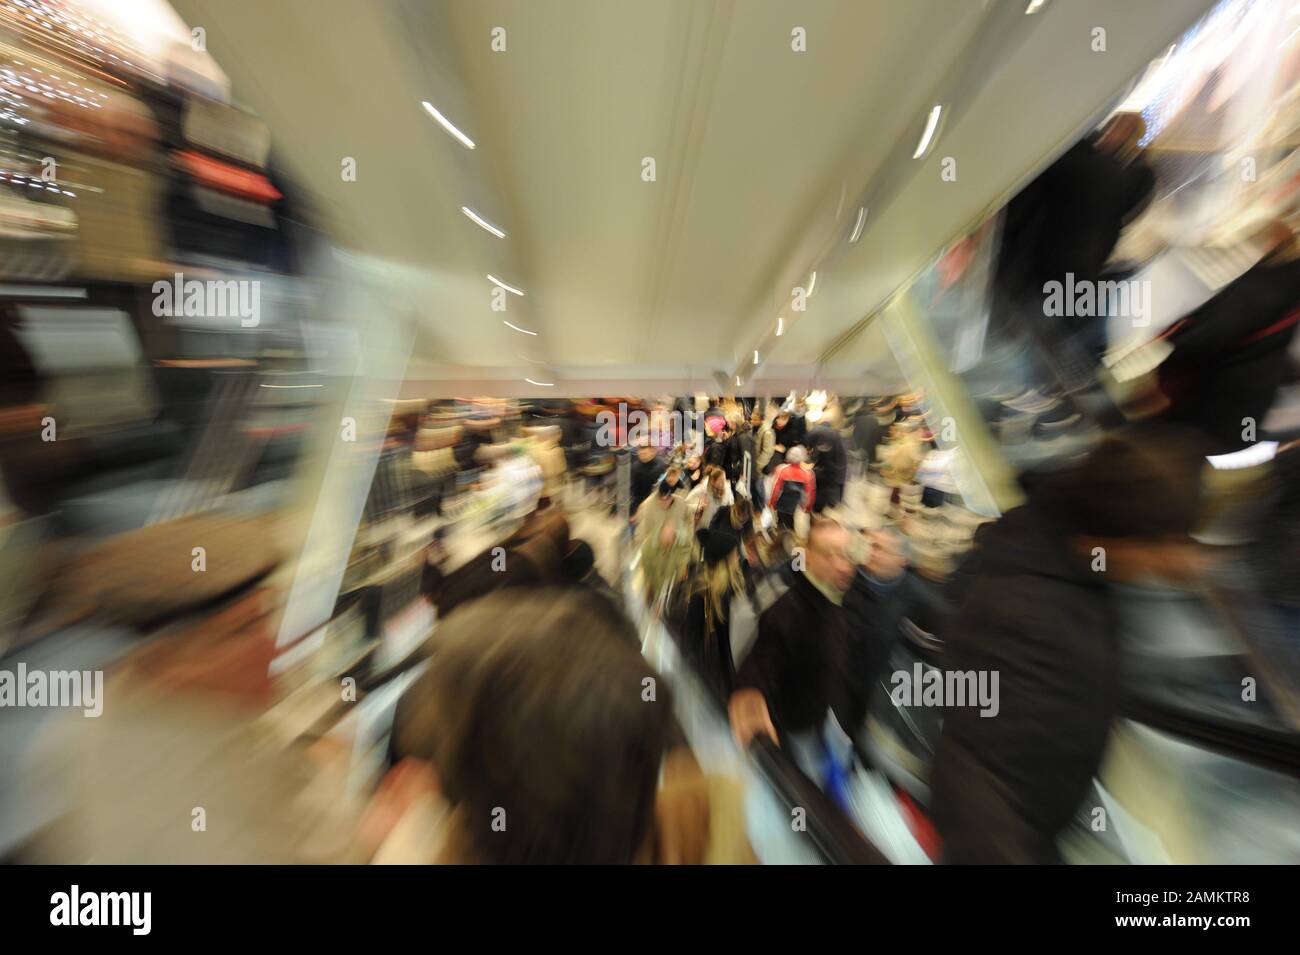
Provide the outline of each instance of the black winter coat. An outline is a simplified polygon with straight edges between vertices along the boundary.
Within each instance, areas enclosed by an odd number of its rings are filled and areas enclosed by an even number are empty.
[[[865,720],[867,688],[845,610],[827,599],[802,572],[795,573],[789,590],[761,615],[754,644],[736,677],[736,688],[756,688],[764,695],[773,724],[780,736],[822,728],[828,708],[833,711],[842,728],[856,739]]]
[[[1297,329],[1291,314],[1300,307],[1300,260],[1275,264],[1259,263],[1190,314],[1169,339],[1175,350],[1160,368],[1160,384],[1173,403],[1164,417],[1198,428],[1212,440],[1206,453],[1222,453],[1246,446],[1252,438],[1243,439],[1244,418],[1254,421],[1255,438],[1286,374],[1289,348]]]
[[[806,433],[806,424],[803,416],[791,415],[784,429],[778,428],[774,420],[772,427],[772,431],[774,435],[774,445],[782,445],[787,451],[794,446],[803,446]],[[785,452],[774,452],[773,460],[777,462],[772,468],[772,470],[784,462]]]
[[[947,711],[932,773],[932,814],[943,841],[946,861],[980,863],[1057,862],[1056,837],[1079,807],[1100,764],[1119,696],[1119,651],[1116,621],[1102,573],[1092,573],[1085,559],[1070,550],[1065,525],[1043,505],[1032,503],[1012,510],[977,537],[977,550],[963,568],[963,595],[945,642],[945,668],[999,673],[997,716],[981,716],[978,706]]]
[[[630,467],[630,509],[633,514],[642,502],[650,495],[659,479],[664,473],[666,469],[666,463],[663,457],[659,455],[647,462],[633,456]]]

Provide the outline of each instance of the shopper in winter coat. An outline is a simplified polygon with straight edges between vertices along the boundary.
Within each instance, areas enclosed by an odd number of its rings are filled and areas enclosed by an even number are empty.
[[[1180,322],[1167,338],[1174,351],[1159,368],[1160,388],[1170,403],[1163,418],[1195,427],[1207,435],[1206,453],[1224,453],[1242,448],[1256,440],[1261,425],[1287,372],[1288,354],[1300,316],[1300,251],[1289,235],[1283,247],[1236,279]]]
[[[976,548],[963,569],[963,593],[944,646],[947,670],[998,675],[995,717],[982,716],[979,706],[948,706],[931,776],[933,818],[942,838],[946,861],[977,863],[1042,863],[1060,861],[1055,839],[1072,819],[1100,764],[1119,696],[1120,645],[1108,584],[1149,574],[1188,580],[1198,572],[1197,548],[1188,535],[1197,517],[1199,459],[1191,442],[1156,435],[1110,437],[1075,470],[1027,482],[1028,501],[976,535]]]
[[[734,503],[734,496],[725,474],[720,468],[710,465],[705,467],[705,473],[702,482],[689,492],[686,502],[688,511],[695,516],[695,527],[709,527],[716,513],[721,509],[729,508]]]
[[[630,467],[630,506],[634,512],[653,491],[656,484],[666,469],[666,462],[656,448],[647,442],[639,446]]]
[[[729,640],[730,612],[734,599],[745,599],[745,584],[739,552],[741,536],[720,511],[722,519],[714,522],[713,528],[700,528],[697,533],[702,558],[695,566],[686,597],[687,602],[682,629],[683,650],[696,665],[707,686],[725,703],[734,689],[735,669]]]
[[[834,723],[843,731],[836,737],[851,740],[858,736],[865,720],[867,689],[843,603],[844,594],[852,582],[854,568],[847,555],[848,533],[830,521],[818,521],[811,531],[803,569],[794,573],[791,587],[761,615],[754,645],[740,668],[728,709],[732,728],[740,745],[747,746],[756,735],[766,735],[788,750],[824,789],[842,798],[841,786],[850,756],[831,736]]]
[[[859,661],[869,696],[879,693],[889,693],[888,666],[891,654],[900,641],[902,621],[916,614],[923,604],[928,608],[936,602],[934,595],[926,592],[926,586],[908,568],[909,558],[904,536],[894,530],[866,532],[867,552],[843,601],[850,627],[860,648]]]
[[[561,501],[567,470],[565,454],[559,443],[561,433],[560,428],[553,426],[547,426],[536,429],[528,446],[528,453],[541,470],[543,478],[542,496],[555,505]]]
[[[870,468],[875,459],[876,449],[883,438],[885,429],[877,417],[876,409],[870,405],[865,405],[854,418],[853,431],[854,444],[862,457],[862,467],[864,471]]]
[[[656,599],[681,580],[686,570],[693,546],[694,511],[689,508],[681,486],[679,473],[674,469],[669,469],[653,494],[640,504],[636,517],[635,543],[641,559],[641,569],[649,599]]]
[[[778,412],[772,423],[772,432],[774,437],[773,448],[774,452],[768,463],[769,473],[774,471],[785,462],[789,449],[803,445],[806,428],[805,420],[802,416],[794,415],[787,411],[783,410]]]
[[[786,462],[775,472],[773,488],[767,505],[777,513],[779,525],[793,530],[795,513],[801,508],[811,514],[815,503],[817,490],[815,473],[806,463],[805,449],[797,445],[786,452]]]
[[[840,506],[847,477],[847,453],[840,435],[830,424],[819,424],[807,432],[805,439],[806,446],[813,462],[818,492],[814,512],[819,513],[826,509]]]
[[[716,434],[706,437],[704,451],[704,463],[725,470],[731,453],[731,439],[732,435],[729,429],[724,425]]]
[[[755,463],[756,451],[755,440],[749,424],[740,413],[736,412],[729,418],[729,428],[732,433],[726,465],[727,478],[741,496],[748,496],[751,492],[753,475],[758,471]],[[748,473],[749,481],[742,492],[739,483],[745,478]]]
[[[774,454],[775,436],[770,425],[764,418],[761,409],[756,408],[751,415],[751,428],[754,433],[756,474],[768,474],[768,463]],[[761,494],[754,499],[761,498]]]

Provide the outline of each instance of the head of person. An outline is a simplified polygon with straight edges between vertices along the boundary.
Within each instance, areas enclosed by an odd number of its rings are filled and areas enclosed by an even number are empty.
[[[1155,427],[1113,433],[1104,438],[1079,466],[1031,486],[1031,497],[1037,497],[1071,533],[1075,548],[1093,560],[1104,554],[1107,576],[1116,579],[1161,578],[1170,581],[1194,580],[1203,568],[1205,548],[1190,537],[1200,522],[1201,486],[1204,443],[1191,433],[1170,427]]]
[[[1146,132],[1146,124],[1141,114],[1133,112],[1121,112],[1114,115],[1102,128],[1097,137],[1097,145],[1100,150],[1114,156],[1123,162],[1129,162],[1138,155],[1141,150],[1140,143]]]
[[[903,574],[909,563],[908,551],[903,537],[898,531],[890,529],[864,531],[868,544],[863,569],[870,577],[878,581],[887,582],[895,580]]]
[[[736,499],[729,509],[729,523],[733,529],[745,535],[753,531],[753,507],[751,502],[748,498],[741,496]]]
[[[647,463],[654,460],[658,453],[658,449],[651,444],[649,438],[642,438],[638,445],[636,452],[639,460]]]
[[[724,525],[713,529],[701,528],[697,531],[701,559],[694,577],[693,592],[703,595],[706,629],[711,632],[725,619],[724,596],[728,590],[740,594],[745,588],[740,559],[741,534]]]
[[[671,466],[665,473],[662,479],[657,486],[657,501],[666,509],[671,506],[674,493],[680,488],[682,479],[680,469]]]
[[[705,478],[710,494],[715,498],[722,498],[725,493],[727,482],[725,472],[720,468],[716,466],[710,466]]]
[[[437,645],[427,671],[403,694],[394,723],[394,755],[427,763],[450,812],[442,861],[493,864],[618,864],[644,860],[648,854],[658,776],[672,722],[669,689],[639,653],[628,622],[608,601],[589,591],[567,588],[494,595],[464,606],[440,624]],[[656,700],[648,703],[642,696],[648,680],[654,680]]]
[[[763,425],[764,417],[762,410],[756,406],[752,411],[749,419],[752,429],[757,430]]]
[[[787,450],[785,458],[786,462],[790,464],[802,465],[806,463],[808,458],[807,451],[803,446],[797,445]]]
[[[834,520],[816,519],[811,526],[806,549],[805,568],[808,574],[839,591],[846,591],[852,583],[855,567],[848,553],[850,538],[849,532]]]
[[[776,428],[781,429],[785,428],[791,419],[790,411],[783,409],[779,411],[775,417],[774,423]]]

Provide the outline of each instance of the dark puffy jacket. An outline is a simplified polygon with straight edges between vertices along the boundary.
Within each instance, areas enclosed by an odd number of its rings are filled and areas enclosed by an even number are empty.
[[[1092,572],[1084,558],[1070,551],[1064,524],[1039,503],[1013,509],[977,537],[977,550],[963,568],[964,589],[944,647],[946,669],[998,672],[998,714],[985,718],[975,706],[947,711],[932,773],[932,815],[944,842],[945,859],[952,862],[991,863],[1058,861],[1054,837],[1067,825],[1085,795],[1099,765],[1118,699],[1119,651],[1115,617],[1102,574]]]
[[[784,428],[779,428],[774,420],[771,428],[775,439],[773,444],[782,446],[788,451],[791,447],[804,445],[806,432],[806,426],[805,419],[798,415],[791,415]],[[784,452],[775,452],[773,458],[779,463],[784,463]]]
[[[703,461],[704,465],[713,465],[725,470],[730,449],[730,439],[706,439],[706,445],[704,450]]]
[[[854,443],[863,456],[865,464],[869,465],[874,461],[876,449],[882,439],[884,431],[873,412],[864,411],[859,413],[854,420],[853,431]]]
[[[725,468],[729,482],[735,483],[743,474],[745,454],[749,456],[751,461],[751,474],[756,471],[754,441],[753,433],[746,429],[737,433],[729,440]]]
[[[819,486],[823,488],[844,487],[847,474],[847,454],[843,440],[838,432],[828,424],[820,424],[809,430],[805,436],[805,444],[811,454]]]
[[[1246,418],[1254,422],[1255,437],[1286,373],[1288,349],[1296,331],[1295,314],[1300,307],[1300,261],[1256,265],[1194,311],[1168,339],[1175,349],[1160,369],[1161,387],[1172,402],[1164,417],[1197,428],[1212,439],[1206,453],[1221,453],[1241,448],[1255,438],[1243,436]]]
[[[762,693],[779,736],[821,728],[828,709],[833,711],[843,730],[856,737],[865,721],[867,688],[858,661],[858,651],[843,608],[829,601],[802,572],[795,573],[789,590],[760,616],[756,640],[736,677],[736,688],[756,688]]]
[[[860,654],[859,659],[869,696],[890,690],[888,666],[891,652],[900,642],[902,620],[906,617],[928,632],[935,633],[947,630],[943,619],[951,613],[938,589],[908,571],[895,581],[885,585],[872,582],[861,569],[842,602]]]
[[[649,461],[643,461],[638,457],[633,457],[630,467],[630,509],[634,513],[641,503],[650,495],[659,479],[666,470],[666,464],[663,457],[658,455]]]

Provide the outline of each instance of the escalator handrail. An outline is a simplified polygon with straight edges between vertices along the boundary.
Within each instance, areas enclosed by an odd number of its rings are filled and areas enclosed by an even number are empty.
[[[1280,730],[1256,726],[1245,729],[1243,725],[1213,718],[1201,713],[1178,709],[1151,700],[1129,695],[1120,703],[1119,716],[1175,736],[1181,740],[1300,779],[1300,736]]]
[[[1163,731],[1228,756],[1250,762],[1295,778],[1300,778],[1300,733],[1292,726],[1267,727],[1234,722],[1129,693],[1121,700],[1120,715],[1152,728]],[[1279,717],[1294,724],[1298,705],[1293,677],[1280,671],[1251,634],[1243,608],[1258,602],[1259,597],[1246,592],[1244,579],[1239,587],[1217,582],[1209,587],[1206,602],[1245,650],[1247,657],[1259,673],[1263,683],[1275,692],[1282,705]]]
[[[887,865],[891,862],[854,826],[843,810],[828,797],[794,762],[783,750],[767,737],[758,736],[750,744],[748,753],[776,794],[790,811],[799,808],[805,811],[806,832],[822,857],[831,865]]]

